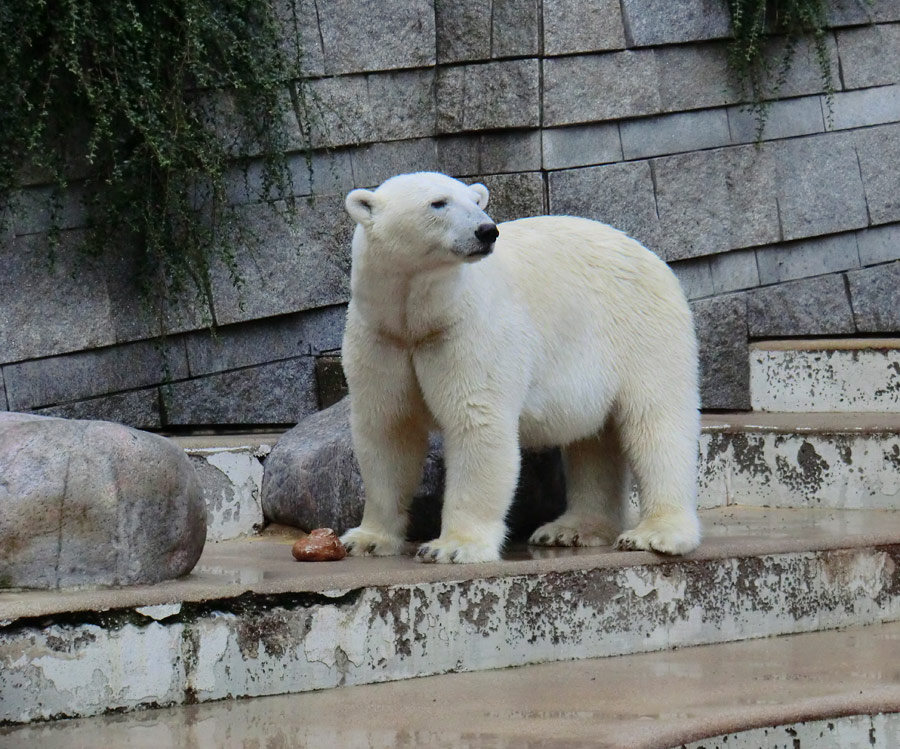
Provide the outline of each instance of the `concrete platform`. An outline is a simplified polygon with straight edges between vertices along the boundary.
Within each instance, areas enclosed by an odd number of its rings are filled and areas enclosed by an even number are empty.
[[[706,539],[700,549],[684,559],[602,549],[557,550],[513,549],[501,563],[452,566],[422,565],[409,558],[350,559],[335,563],[299,564],[290,558],[290,538],[274,536],[209,545],[196,572],[185,579],[143,588],[58,592],[7,592],[0,595],[0,721],[13,723],[239,697],[299,692],[445,673],[632,653],[900,620],[900,512],[731,508],[704,512]]]
[[[659,749],[687,744],[692,748],[754,748],[847,749],[858,746],[893,748],[900,738],[900,693],[900,677],[895,666],[900,655],[900,624],[697,647],[658,653],[539,665],[488,672],[446,675],[408,681],[168,709],[15,728],[0,728],[0,742],[6,749],[75,746],[183,747],[187,749],[217,749],[221,747],[456,747],[474,749],[505,747],[585,747],[627,749]]]

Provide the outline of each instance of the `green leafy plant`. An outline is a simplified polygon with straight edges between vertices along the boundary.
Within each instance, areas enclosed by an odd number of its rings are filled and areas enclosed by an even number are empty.
[[[777,98],[791,68],[799,42],[807,37],[811,41],[830,113],[834,91],[834,78],[826,38],[828,0],[728,0],[731,15],[734,38],[728,49],[728,63],[757,120],[757,141],[761,139],[767,118],[770,100]]]
[[[211,311],[210,266],[217,258],[230,267],[233,281],[239,283],[233,252],[247,232],[226,197],[236,164],[245,174],[252,157],[262,161],[260,199],[271,200],[292,195],[286,152],[298,148],[285,124],[303,104],[290,82],[299,77],[300,50],[282,38],[283,23],[267,0],[4,0],[0,5],[0,206],[15,205],[24,183],[50,184],[50,237],[58,236],[64,195],[79,194],[86,208],[87,228],[82,248],[95,256],[125,246],[137,254],[139,278],[150,299],[181,297],[192,286],[207,312]]]

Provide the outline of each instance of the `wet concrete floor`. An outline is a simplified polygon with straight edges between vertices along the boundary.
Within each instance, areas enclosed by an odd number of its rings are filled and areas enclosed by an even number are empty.
[[[900,711],[900,623],[584,661],[545,664],[506,670],[436,676],[383,684],[339,688],[318,692],[241,700],[0,729],[0,745],[6,749],[53,747],[122,747],[156,749],[179,746],[188,749],[311,747],[322,748],[442,747],[479,748],[511,747],[657,749],[752,727],[779,725],[843,715]]]

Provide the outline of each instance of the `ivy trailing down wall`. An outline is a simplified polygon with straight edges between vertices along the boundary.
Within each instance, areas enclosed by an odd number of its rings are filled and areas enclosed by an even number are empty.
[[[226,200],[226,178],[247,153],[263,158],[262,198],[292,195],[285,158],[290,134],[284,123],[292,108],[304,104],[287,85],[299,76],[299,50],[282,44],[284,25],[297,17],[277,18],[270,3],[253,0],[4,0],[0,7],[0,204],[15,210],[18,190],[25,182],[51,184],[50,213],[51,238],[58,235],[64,194],[72,189],[83,198],[88,226],[82,251],[99,256],[116,246],[136,249],[145,297],[162,311],[166,297],[181,297],[193,289],[212,323],[208,271],[214,259],[224,260],[237,284],[233,260],[234,249],[247,239]],[[47,258],[52,263],[55,241]]]
[[[834,92],[834,78],[826,40],[829,0],[728,0],[732,23],[733,38],[728,51],[729,66],[757,118],[757,141],[761,139],[768,113],[768,102],[777,98],[793,62],[798,42],[805,38],[811,38],[829,111],[832,104]],[[772,44],[776,38],[781,44]]]

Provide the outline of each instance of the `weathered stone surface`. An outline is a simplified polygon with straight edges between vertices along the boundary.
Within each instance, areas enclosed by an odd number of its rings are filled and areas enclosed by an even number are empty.
[[[622,147],[625,159],[635,159],[725,146],[731,143],[727,113],[722,109],[688,112],[624,122],[620,124]]]
[[[367,75],[368,111],[371,122],[372,140],[381,141],[426,137],[434,134],[436,121],[435,98],[436,77],[433,69],[424,69]]]
[[[900,332],[900,261],[847,273],[853,312],[857,328],[861,332]]]
[[[900,259],[900,225],[895,224],[879,227],[874,227],[857,233],[858,246],[861,265],[866,266]]]
[[[857,154],[852,138],[845,134],[834,133],[778,142],[767,147],[775,164],[777,197],[783,238],[789,240],[865,227],[869,222]]]
[[[766,285],[860,267],[856,233],[848,232],[843,234],[757,249],[757,254],[760,282]]]
[[[0,368],[0,411],[8,410],[8,404],[4,379],[3,377],[2,368]]]
[[[746,301],[743,295],[731,295],[698,301],[691,304],[700,349],[700,382],[701,404],[703,408],[728,409],[738,410],[750,408]]]
[[[370,142],[374,140],[368,92],[368,79],[364,74],[337,77],[317,78],[300,82],[297,89],[306,106],[301,124],[304,131],[308,133],[311,148],[319,148]]]
[[[713,292],[718,294],[760,286],[760,277],[757,264],[757,252],[753,250],[747,250],[723,253],[710,256],[709,261],[713,288]]]
[[[56,197],[54,189],[46,186],[37,186],[15,192],[9,197],[14,209],[11,214],[10,228],[14,236],[42,233],[50,230],[55,221],[59,229],[72,229],[84,227],[87,223],[86,208],[83,201],[83,189],[77,186],[72,187]],[[54,206],[54,196],[59,199],[59,206]]]
[[[232,205],[283,199],[291,197],[314,195],[344,194],[354,187],[353,174],[350,162],[350,151],[316,151],[310,154],[304,153],[286,155],[292,185],[289,195],[267,193],[262,160],[255,160],[246,165],[246,172],[241,164],[231,169],[226,179],[227,201]]]
[[[491,55],[494,58],[528,56],[538,55],[540,47],[540,26],[541,0],[492,0],[491,30],[492,34]]]
[[[326,72],[330,75],[336,74],[434,65],[435,59],[435,19],[433,3],[426,0],[331,0],[317,5],[320,31],[322,37]]]
[[[388,178],[397,174],[419,171],[432,171],[438,169],[438,154],[436,142],[429,138],[376,143],[354,149],[351,153],[351,157],[355,186],[369,188],[377,186]]]
[[[161,391],[167,425],[293,424],[317,409],[313,356],[302,356],[297,358],[163,385]]]
[[[763,140],[773,140],[825,132],[825,123],[820,96],[810,96],[770,102],[767,109],[765,126],[762,135]],[[758,120],[756,114],[750,109],[744,106],[732,106],[727,109],[732,142],[736,144],[754,143],[757,139]]]
[[[772,193],[774,166],[768,152],[749,145],[675,155],[656,159],[651,162],[655,179],[657,205],[665,250],[669,259],[680,259],[772,242],[779,240],[778,206]]]
[[[546,59],[543,64],[543,105],[544,124],[550,126],[583,123],[637,116],[659,112],[661,104],[654,53],[650,49]]]
[[[538,171],[529,173],[486,175],[480,178],[476,176],[470,181],[480,181],[489,189],[490,197],[487,211],[494,221],[499,222],[530,216],[547,214],[547,210],[544,201],[543,177]]]
[[[277,360],[293,358],[302,355],[312,355],[340,348],[344,328],[345,310],[344,306],[332,306],[279,317],[217,328],[214,332],[206,331],[194,333],[185,338],[190,374],[196,376],[267,363]]]
[[[457,177],[465,177],[473,175],[535,171],[541,169],[541,132],[537,130],[507,131],[500,134],[490,133],[450,136],[437,139],[438,170]]]
[[[306,76],[325,75],[324,55],[315,0],[278,0],[273,6],[282,36],[281,49],[290,61],[299,60],[301,73]]]
[[[656,209],[653,183],[649,163],[643,161],[553,172],[549,176],[550,213],[558,215],[576,215],[601,221],[621,230],[645,244],[648,248],[666,259]]]
[[[709,258],[702,257],[683,261],[676,261],[670,264],[670,267],[677,277],[687,298],[690,300],[713,295],[713,285],[710,267]]]
[[[160,404],[158,387],[145,389],[88,399],[46,408],[35,409],[34,413],[45,416],[51,416],[72,419],[110,421],[144,429],[157,429],[161,427]]]
[[[725,44],[716,43],[664,46],[647,52],[654,55],[659,91],[660,111],[673,112],[732,104],[741,100],[740,92],[734,84],[727,63]]]
[[[316,356],[315,370],[320,409],[325,409],[335,404],[348,394],[348,388],[344,374],[340,354]]]
[[[0,328],[0,363],[14,362],[34,357],[45,356],[115,343],[115,333],[102,264],[78,253],[77,246],[84,238],[80,232],[64,232],[52,257],[46,235],[36,235],[0,242]]]
[[[0,587],[59,588],[80,585],[121,585],[153,583],[187,574],[199,558],[206,535],[206,516],[199,484],[184,451],[164,438],[108,422],[74,421],[6,413],[0,415],[0,545],[5,550],[0,560]]]
[[[727,5],[715,0],[674,0],[666,3],[665,12],[651,0],[623,0],[622,8],[629,47],[636,47],[697,41],[728,37],[731,33],[731,20]]]
[[[832,123],[833,129],[845,129],[876,125],[900,121],[900,84],[859,90],[836,93],[834,97]]]
[[[288,221],[265,206],[249,205],[243,208],[243,230],[251,233],[251,242],[238,252],[235,258],[236,271],[244,283],[238,287],[224,263],[216,262],[211,269],[213,296],[217,322],[221,325],[331,305],[346,303],[349,298],[350,243],[353,226],[343,207],[343,199],[336,196],[298,200],[293,220]]]
[[[751,349],[751,398],[754,411],[848,413],[900,413],[900,349],[874,346],[847,347],[801,346],[790,348],[759,343]],[[879,474],[883,479],[880,492],[867,492],[846,502],[851,503],[863,502],[870,507],[883,507],[890,494],[895,497],[900,487],[900,474],[897,470],[900,456],[895,445],[897,440],[894,434],[881,458],[887,462],[880,471],[870,462],[857,464],[857,472],[872,471],[865,481],[877,483]]]
[[[842,274],[834,274],[771,286],[748,292],[748,321],[750,335],[754,337],[817,335],[851,333],[855,331],[853,316]]]
[[[897,188],[896,174],[900,173],[900,124],[896,124],[860,130],[853,134],[859,161],[859,168],[862,174],[866,200],[872,224],[881,224],[900,220],[900,192]]]
[[[618,124],[600,124],[559,128],[546,129],[542,131],[543,163],[544,169],[556,169],[603,164],[623,160],[622,147]]]
[[[352,449],[349,421],[349,398],[306,419],[282,436],[265,462],[262,495],[263,510],[267,519],[309,530],[318,527],[332,527],[340,534],[361,522],[364,500],[364,490]],[[526,537],[539,525],[556,517],[564,508],[564,481],[559,453],[553,451],[530,451],[525,454],[516,498],[507,520],[511,535],[520,539]],[[444,476],[442,440],[433,434],[423,470],[423,478],[413,500],[407,537],[413,540],[428,540],[439,535]]]
[[[867,25],[856,28],[839,31],[837,37],[843,83],[845,88],[853,89],[897,83],[897,71],[900,67],[900,24],[888,24],[884,25]]]
[[[826,88],[814,43],[810,37],[801,38],[797,40],[793,55],[791,65],[779,87],[777,87],[778,76],[772,76],[764,90],[764,95],[770,98],[778,98],[795,97],[824,92]],[[840,88],[840,66],[837,47],[833,36],[829,34],[825,36],[826,51],[834,80],[834,88]],[[783,57],[787,43],[784,37],[777,37],[765,46],[765,53],[768,59],[779,62]]]
[[[543,0],[544,54],[549,56],[567,54],[622,49],[626,46],[621,10],[618,0]]]
[[[188,450],[189,457],[202,489],[206,510],[207,540],[220,541],[250,535],[261,529],[264,524],[260,495],[263,470],[259,455],[248,449],[237,448],[217,450]]]
[[[492,0],[435,0],[436,29],[437,37],[437,59],[439,63],[481,60],[488,60],[491,56],[491,30]]]
[[[163,344],[145,341],[8,365],[3,369],[10,409],[27,410],[158,384],[169,378],[187,377],[188,371],[184,348],[177,339],[170,339]]]
[[[539,60],[528,59],[444,68],[438,70],[436,82],[437,132],[444,133],[498,128],[535,127],[540,123],[539,98]]]

